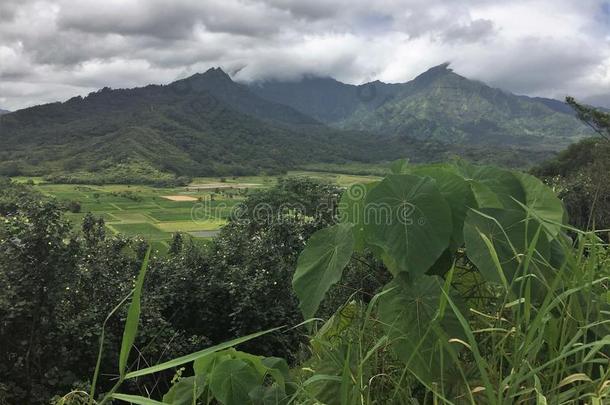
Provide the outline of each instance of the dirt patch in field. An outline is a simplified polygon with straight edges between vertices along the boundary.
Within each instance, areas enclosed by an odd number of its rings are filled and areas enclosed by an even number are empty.
[[[163,196],[161,197],[172,201],[181,202],[185,202],[196,201],[199,199],[189,196],[177,195],[174,195],[170,196]]]

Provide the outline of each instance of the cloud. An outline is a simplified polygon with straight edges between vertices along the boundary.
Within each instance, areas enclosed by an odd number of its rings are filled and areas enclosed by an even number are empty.
[[[219,65],[243,81],[272,79],[293,80],[309,74],[331,76],[354,84],[378,79],[393,82],[409,80],[431,66],[450,60],[456,72],[517,93],[559,97],[569,93],[581,98],[607,100],[610,93],[610,6],[607,0],[580,2],[568,0],[378,0],[374,8],[365,0],[177,0],[170,2],[155,0],[4,0],[0,3],[0,107],[12,109],[86,94],[99,87],[128,87],[167,82]]]

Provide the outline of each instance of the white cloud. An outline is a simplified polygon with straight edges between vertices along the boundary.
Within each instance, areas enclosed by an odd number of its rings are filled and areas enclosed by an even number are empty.
[[[215,66],[238,72],[236,78],[242,80],[278,78],[295,79],[305,74],[327,75],[353,84],[377,79],[394,82],[408,80],[433,65],[451,60],[456,72],[517,93],[560,97],[569,93],[581,98],[610,99],[610,17],[608,0],[572,1],[568,0],[378,0],[373,9],[368,0],[179,0],[169,2],[158,0],[3,0],[0,4],[0,107],[14,109],[83,94],[103,86],[127,87],[166,82]]]

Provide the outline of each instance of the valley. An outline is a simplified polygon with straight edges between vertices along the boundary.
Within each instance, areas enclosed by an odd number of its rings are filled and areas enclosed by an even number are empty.
[[[266,176],[239,176],[215,178],[210,177],[193,179],[191,184],[178,187],[156,187],[144,185],[115,184],[111,185],[79,184],[61,184],[47,183],[40,177],[16,177],[12,180],[21,184],[33,184],[33,188],[44,195],[53,198],[67,207],[64,217],[72,224],[75,231],[80,231],[85,216],[89,213],[104,220],[108,235],[142,238],[150,242],[153,249],[161,254],[166,254],[173,236],[177,233],[183,233],[198,241],[205,240],[215,236],[227,221],[236,206],[246,200],[249,195],[277,185],[278,176]],[[309,171],[291,171],[285,175],[292,178],[305,178],[328,183],[344,188],[356,183],[374,181],[380,177],[375,176]],[[378,166],[379,172],[386,172],[387,168]]]

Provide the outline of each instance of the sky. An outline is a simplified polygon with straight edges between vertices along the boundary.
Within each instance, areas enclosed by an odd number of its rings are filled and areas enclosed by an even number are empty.
[[[219,65],[237,81],[270,80],[297,80],[304,75],[330,76],[344,82],[358,84],[370,81],[403,82],[440,63],[449,62],[456,73],[515,93],[561,98],[568,94],[585,101],[610,107],[610,0],[248,0],[0,0],[0,108],[13,110],[43,103],[66,100],[76,95],[84,95],[103,87],[124,88],[167,83]]]

